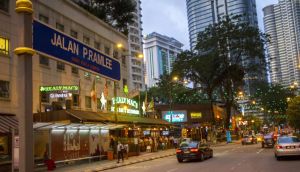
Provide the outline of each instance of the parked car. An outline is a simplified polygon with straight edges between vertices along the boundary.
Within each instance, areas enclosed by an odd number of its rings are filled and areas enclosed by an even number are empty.
[[[179,147],[180,148],[176,149],[176,156],[179,163],[183,162],[183,160],[199,160],[203,161],[205,159],[214,157],[213,156],[213,151],[210,147],[209,145],[196,141],[192,141],[188,142],[182,142]]]
[[[245,135],[244,137],[243,135],[242,142],[241,140],[242,145],[249,144],[255,144],[253,143],[257,144],[257,138],[255,136],[251,135]]]
[[[300,139],[294,136],[281,136],[283,137],[278,137],[275,148],[275,156],[277,160],[279,160],[283,157],[288,156],[300,156]]]
[[[265,135],[263,138],[262,143],[261,141],[262,147],[262,148],[269,147],[273,148],[275,143],[274,139],[272,135]]]

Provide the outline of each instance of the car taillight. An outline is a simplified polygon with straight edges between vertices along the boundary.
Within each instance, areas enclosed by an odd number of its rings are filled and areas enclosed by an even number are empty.
[[[183,151],[180,149],[176,149],[176,153],[181,153]]]
[[[192,152],[198,152],[198,149],[197,148],[193,148],[189,150]]]
[[[277,149],[281,149],[284,148],[280,145],[277,145],[276,147]]]

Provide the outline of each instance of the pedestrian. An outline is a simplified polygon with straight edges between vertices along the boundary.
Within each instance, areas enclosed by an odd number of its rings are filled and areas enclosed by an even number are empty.
[[[123,163],[124,161],[123,153],[124,151],[124,145],[119,141],[118,140],[117,151],[118,159],[117,163],[121,162],[120,161],[121,158]]]

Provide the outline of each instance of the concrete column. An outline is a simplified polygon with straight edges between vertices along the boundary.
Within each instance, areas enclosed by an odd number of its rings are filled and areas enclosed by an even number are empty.
[[[21,172],[30,172],[34,171],[34,163],[33,150],[34,152],[33,145],[34,145],[33,140],[33,101],[32,66],[32,55],[34,54],[34,50],[32,48],[32,4],[30,0],[16,0],[16,12],[20,14],[24,24],[23,31],[23,38],[20,39],[23,40],[23,46],[15,49],[14,52],[18,55],[19,59],[24,61],[24,91],[24,101],[25,99],[23,111],[19,115],[18,113],[19,127],[20,147],[20,151],[19,158],[20,159],[19,170]]]

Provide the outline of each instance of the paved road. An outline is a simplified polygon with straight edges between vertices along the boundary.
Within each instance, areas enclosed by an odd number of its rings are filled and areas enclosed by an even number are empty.
[[[127,166],[109,170],[106,172],[130,172],[134,171],[145,172],[192,172],[196,171],[207,172],[300,172],[300,158],[288,158],[281,161],[277,161],[274,157],[273,149],[268,148],[262,149],[259,144],[255,145],[248,145],[244,146],[237,144],[232,144],[224,146],[212,148],[214,149],[214,158],[206,160],[202,162],[190,162],[178,163],[175,156],[163,158]]]

